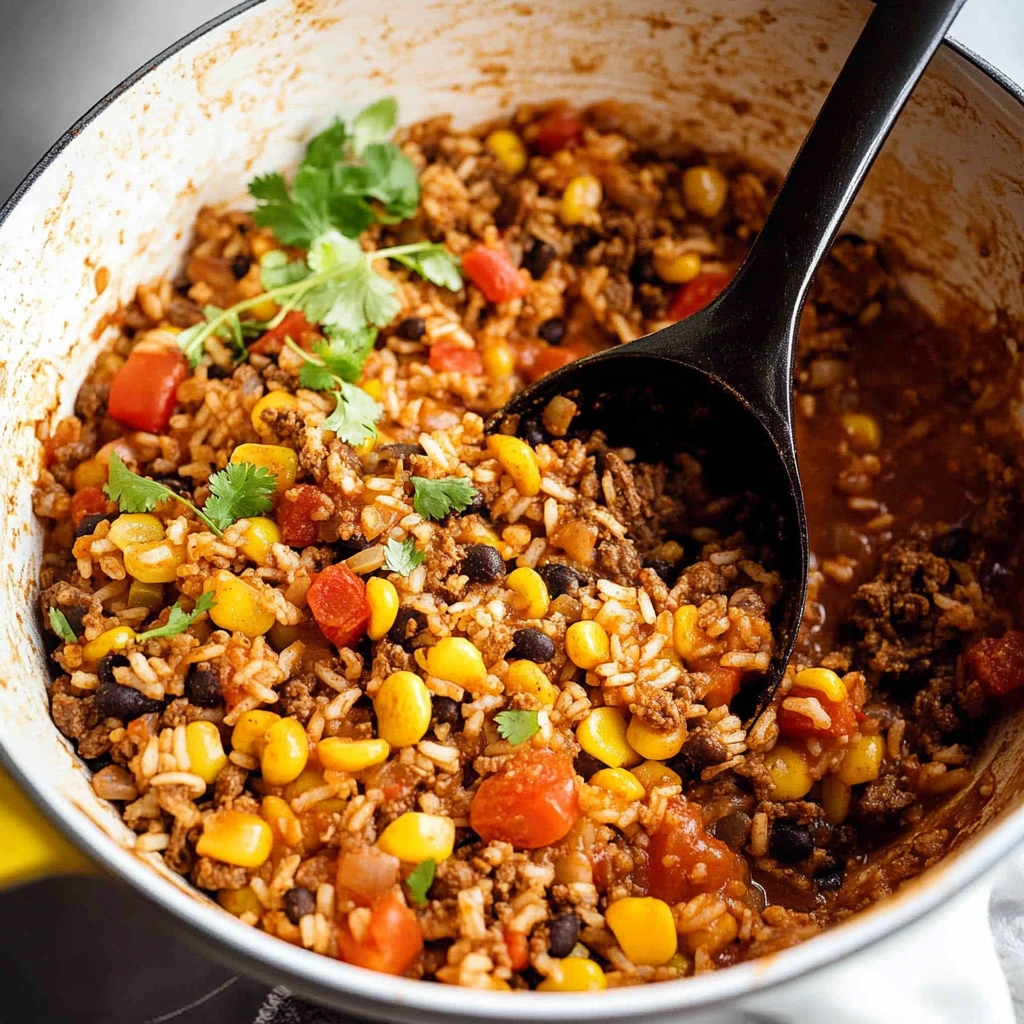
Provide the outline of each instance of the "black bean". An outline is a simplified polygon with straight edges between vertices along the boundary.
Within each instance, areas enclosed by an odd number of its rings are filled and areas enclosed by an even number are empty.
[[[490,582],[503,579],[505,574],[505,564],[499,552],[493,547],[483,544],[476,544],[468,547],[461,566],[461,573],[465,575],[473,582]]]
[[[387,635],[388,641],[409,651],[409,641],[422,630],[424,623],[423,619],[413,610],[407,607],[401,607],[395,621]]]
[[[551,956],[562,959],[569,956],[578,941],[581,928],[581,921],[574,913],[568,912],[559,915],[552,919],[549,925],[549,952]]]
[[[543,322],[538,329],[538,337],[552,345],[559,345],[563,338],[565,331],[565,323],[560,317],[553,317]]]
[[[810,832],[806,827],[799,825],[793,818],[779,818],[772,822],[769,843],[769,854],[776,859],[785,863],[794,863],[804,860],[813,853],[814,845]]]
[[[83,605],[72,605],[60,609],[63,613],[70,627],[77,637],[81,638],[84,630],[83,619],[88,607]]]
[[[468,762],[463,766],[462,781],[461,779],[463,790],[469,790],[479,778],[479,774],[474,767],[472,762]]]
[[[400,459],[405,459],[415,455],[424,455],[424,450],[421,445],[417,444],[401,443],[395,443],[382,446],[376,452],[379,460],[385,460],[396,461]]]
[[[461,731],[463,724],[463,719],[459,703],[450,697],[435,695],[431,697],[433,719],[439,725],[447,725],[455,732]]]
[[[286,915],[292,924],[298,925],[302,917],[315,913],[316,907],[316,899],[312,892],[304,888],[299,887],[289,890],[285,895],[284,902]]]
[[[176,474],[162,475],[154,479],[177,495],[187,500],[191,500],[191,492],[189,483]]]
[[[743,812],[737,811],[726,815],[714,822],[710,830],[720,840],[734,851],[738,851],[747,843],[751,829],[751,818]]]
[[[534,280],[541,279],[555,258],[556,252],[552,246],[545,242],[535,240],[532,247],[524,254],[522,264]]]
[[[956,527],[936,538],[932,544],[932,551],[937,556],[958,561],[963,561],[969,558],[971,549],[969,532],[964,528]]]
[[[414,316],[407,318],[400,322],[396,329],[396,333],[401,339],[412,341],[419,341],[424,335],[427,330],[424,317]]]
[[[637,285],[646,284],[652,284],[658,279],[653,263],[653,256],[649,253],[638,253],[629,269],[629,277],[633,284]]]
[[[368,548],[371,544],[359,533],[353,533],[350,537],[342,539],[340,538],[330,544],[331,549],[343,559]]]
[[[673,565],[665,559],[657,558],[647,560],[646,567],[653,569],[666,585],[670,586],[674,583],[675,574]]]
[[[112,521],[117,517],[118,513],[111,513],[109,514],[91,514],[82,518],[75,530],[74,535],[76,539],[81,537],[93,535],[99,523],[105,521]]]
[[[606,767],[605,765],[592,755],[585,751],[581,750],[576,756],[574,760],[574,768],[577,774],[581,776],[584,780],[588,779],[598,771]]]
[[[200,707],[214,707],[220,705],[223,701],[218,676],[206,665],[197,665],[192,668],[186,680],[185,687],[185,694],[191,704]]]
[[[95,696],[95,705],[100,715],[105,718],[115,718],[126,722],[142,715],[161,710],[161,703],[147,698],[134,688],[120,685],[116,683],[102,683],[97,690]]]
[[[117,667],[128,667],[130,663],[127,657],[121,654],[110,653],[104,656],[100,661],[97,668],[97,674],[101,683],[117,684],[117,681],[113,674],[113,670]]]
[[[815,872],[813,878],[816,885],[820,890],[837,890],[842,888],[844,882],[845,864],[843,858],[831,854],[824,865]]]
[[[207,366],[207,378],[213,380],[227,379],[232,375],[232,371],[215,363]]]
[[[536,418],[530,417],[526,417],[520,420],[518,431],[518,436],[533,448],[540,444],[546,443],[548,436],[541,424]]]
[[[479,491],[475,491],[468,505],[458,515],[463,516],[473,514],[479,514],[486,511],[486,502],[483,496]]]
[[[581,580],[578,574],[570,567],[560,563],[551,562],[541,567],[538,571],[546,586],[551,599],[566,594],[572,597],[577,596]]]
[[[243,254],[239,254],[233,260],[231,266],[232,273],[236,280],[241,280],[248,272],[252,264],[252,258]]]
[[[506,660],[523,659],[537,663],[549,662],[555,656],[555,645],[549,636],[540,630],[533,628],[524,628],[516,631],[513,635],[513,647],[506,656]]]
[[[600,241],[600,237],[594,232],[588,229],[586,236],[574,245],[569,257],[569,262],[575,266],[583,266],[591,250]]]
[[[678,755],[669,762],[669,766],[685,779],[698,778],[703,769],[727,760],[729,755],[723,744],[708,730],[698,729],[689,734]]]
[[[516,222],[521,208],[521,201],[519,195],[510,191],[503,196],[497,208],[492,215],[495,224],[500,230],[504,230]]]

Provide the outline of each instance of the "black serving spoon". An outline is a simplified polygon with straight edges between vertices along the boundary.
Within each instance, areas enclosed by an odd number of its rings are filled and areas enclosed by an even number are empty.
[[[756,502],[745,529],[775,554],[773,565],[783,580],[782,596],[773,614],[777,654],[760,684],[744,687],[740,713],[759,714],[771,701],[793,648],[803,615],[808,567],[807,527],[793,434],[792,367],[802,306],[813,277],[885,139],[964,0],[879,0],[823,105],[784,182],[764,226],[733,281],[714,302],[680,322],[641,339],[596,353],[549,374],[520,394],[489,422],[490,429],[509,429],[504,418],[518,415],[518,425],[539,418],[554,395],[568,395],[580,406],[572,430],[603,429],[612,445],[634,447],[642,460],[658,461],[685,450],[699,457],[713,494],[750,493]]]

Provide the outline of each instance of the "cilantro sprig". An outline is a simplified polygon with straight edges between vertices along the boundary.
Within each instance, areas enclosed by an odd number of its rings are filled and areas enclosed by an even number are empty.
[[[416,512],[427,519],[441,520],[453,511],[464,512],[470,505],[479,492],[469,481],[462,477],[453,476],[436,479],[414,476],[410,478],[414,488],[413,508]]]
[[[137,635],[136,642],[155,638],[175,636],[187,630],[192,623],[201,615],[211,610],[216,604],[212,592],[204,592],[196,602],[192,612],[183,611],[179,602],[175,602],[170,611],[167,624],[153,628]]]
[[[400,543],[391,537],[384,546],[384,567],[389,571],[397,573],[402,576],[406,576],[424,561],[425,553],[416,549],[415,541],[410,537]]]
[[[211,476],[209,483],[211,495],[202,510],[163,484],[130,471],[117,453],[113,452],[110,457],[108,482],[103,491],[117,503],[121,512],[134,513],[150,513],[163,501],[174,500],[186,505],[216,536],[222,536],[225,529],[238,519],[261,514],[272,507],[271,497],[276,491],[276,477],[266,468],[243,462],[232,463]]]
[[[417,864],[406,878],[406,884],[410,897],[415,904],[422,906],[427,903],[427,894],[434,880],[436,872],[436,861],[432,858],[427,858]]]
[[[494,719],[500,736],[513,745],[519,745],[525,742],[538,732],[540,728],[538,712],[531,710],[506,710],[497,714]]]
[[[260,226],[271,228],[282,244],[306,247],[320,234],[332,229],[354,238],[376,221],[395,223],[414,215],[419,201],[419,184],[416,168],[395,143],[387,141],[397,121],[397,104],[393,97],[386,97],[357,114],[350,129],[340,119],[309,141],[304,157],[290,185],[281,174],[269,174],[253,179],[248,189],[257,202],[254,218]]]
[[[56,634],[63,640],[68,643],[77,643],[78,639],[64,613],[54,606],[51,606],[49,610],[49,619],[51,627]]]

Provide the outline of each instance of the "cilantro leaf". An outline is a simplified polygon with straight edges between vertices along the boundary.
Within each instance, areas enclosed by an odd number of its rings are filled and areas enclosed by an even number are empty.
[[[425,279],[441,287],[454,291],[461,289],[463,284],[460,269],[459,260],[449,252],[444,245],[439,244],[427,247],[417,252],[396,255],[392,258],[417,273]]]
[[[410,537],[401,543],[391,537],[384,546],[384,567],[389,571],[397,573],[403,576],[408,576],[410,572],[424,561],[425,553],[416,549],[415,541]]]
[[[345,123],[337,117],[332,125],[309,140],[302,163],[303,165],[330,169],[343,159],[345,146],[350,137]]]
[[[357,155],[361,155],[368,145],[386,140],[397,123],[397,102],[394,97],[386,96],[366,108],[357,115],[353,122],[353,147]]]
[[[140,641],[154,638],[175,636],[183,632],[201,615],[209,611],[216,604],[212,592],[205,592],[198,599],[192,612],[187,613],[182,610],[180,602],[176,602],[172,607],[166,624],[146,631],[137,635],[136,640]]]
[[[216,529],[223,530],[239,519],[251,517],[269,511],[272,506],[272,497],[276,492],[276,476],[265,467],[243,462],[231,462],[223,469],[214,474],[209,480],[210,495],[204,506],[205,517]]]
[[[336,386],[335,376],[328,367],[307,361],[300,367],[298,378],[301,386],[313,390],[322,391],[331,390]]]
[[[406,885],[413,902],[421,906],[427,903],[427,894],[434,880],[436,872],[436,861],[432,858],[428,858],[416,865],[406,879]]]
[[[128,469],[116,451],[112,452],[109,459],[108,481],[103,489],[107,496],[118,503],[121,512],[134,513],[151,513],[155,507],[170,496],[177,499],[178,495],[165,486],[155,481],[142,477]]]
[[[413,216],[418,206],[420,190],[417,169],[395,143],[374,143],[366,147],[363,154],[369,179],[366,194],[384,204],[387,216],[377,218],[386,223],[395,223]]]
[[[383,408],[364,391],[352,384],[343,382],[339,388],[333,392],[336,400],[335,410],[320,424],[324,431],[333,431],[343,442],[357,447],[376,435],[375,424],[383,414]]]
[[[369,326],[360,331],[352,332],[331,332],[329,340],[315,345],[314,350],[330,371],[343,380],[354,383],[361,374],[363,366],[376,341],[377,331]]]
[[[464,512],[479,492],[466,478],[454,476],[435,479],[413,476],[414,497],[413,504],[416,512],[427,519],[441,520],[452,511]]]
[[[289,261],[287,256],[282,250],[271,250],[263,256],[260,266],[262,283],[265,290],[269,290],[289,285],[305,279],[311,272],[307,264],[303,260]]]
[[[51,606],[49,610],[49,621],[52,629],[61,639],[68,643],[77,643],[78,639],[71,627],[64,613],[54,606]]]
[[[540,728],[537,711],[523,710],[506,710],[497,714],[494,719],[500,736],[513,745],[519,745],[525,742],[538,732]]]
[[[303,203],[292,198],[282,175],[274,173],[255,178],[249,185],[249,192],[257,201],[257,206],[253,214],[254,220],[259,226],[271,228],[279,241],[285,245],[306,245],[323,229],[319,224],[314,211],[308,210]]]

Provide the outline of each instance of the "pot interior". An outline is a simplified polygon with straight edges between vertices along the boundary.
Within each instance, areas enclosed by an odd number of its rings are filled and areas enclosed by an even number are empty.
[[[47,674],[36,605],[41,533],[32,513],[31,492],[42,458],[37,429],[71,412],[78,385],[107,339],[102,323],[140,284],[176,271],[194,215],[207,202],[240,202],[251,175],[294,164],[303,138],[338,113],[349,114],[385,92],[397,96],[403,122],[450,111],[463,126],[500,117],[522,102],[567,98],[577,105],[614,98],[628,105],[637,127],[662,143],[736,155],[776,173],[784,171],[869,9],[868,3],[738,0],[665,4],[654,0],[558,0],[547,4],[397,1],[385,7],[363,0],[272,0],[249,8],[171,53],[66,138],[8,210],[0,229],[0,380],[3,516],[0,541],[9,561],[0,588],[6,663],[0,679],[0,742],[10,762],[63,818],[119,869],[133,871],[132,836],[90,789],[86,772],[49,720],[45,690]],[[891,247],[904,286],[940,318],[964,300],[978,309],[981,324],[1005,324],[1009,345],[1024,311],[1024,195],[1024,108],[968,61],[947,49],[937,56],[868,180],[847,227]],[[962,847],[981,834],[989,862],[1024,828],[1015,818],[1024,781],[1023,710],[1014,707],[996,726],[974,770],[991,774],[994,796],[982,803],[973,786],[946,809]],[[408,1005],[437,1003],[436,1016],[469,1012],[503,1018],[521,1014],[476,993],[417,994],[427,986],[363,981],[361,973],[289,948],[287,976],[324,996],[336,984],[367,997],[398,992]],[[760,968],[750,965],[672,986],[643,1007],[683,1007],[785,975],[799,964],[790,951]],[[624,992],[580,1001],[567,1016],[628,1016],[634,1012]],[[166,869],[155,896],[186,914],[196,894]],[[286,958],[273,939],[236,937],[244,927],[228,921],[234,944],[265,960]],[[566,1018],[565,1007],[546,1010],[530,999],[531,1014]]]

